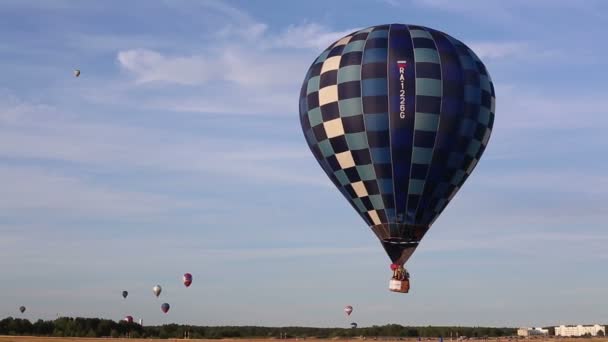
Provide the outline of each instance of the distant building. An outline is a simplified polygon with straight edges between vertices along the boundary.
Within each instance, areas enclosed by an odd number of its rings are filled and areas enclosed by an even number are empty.
[[[544,329],[537,327],[533,327],[535,328],[519,328],[516,335],[525,337],[532,336],[539,336],[546,335],[550,334],[548,329]]]
[[[593,336],[597,336],[600,331],[605,335],[605,327],[596,324],[594,325],[590,325],[586,326],[580,325],[561,325],[555,327],[555,336],[583,336],[587,334]]]

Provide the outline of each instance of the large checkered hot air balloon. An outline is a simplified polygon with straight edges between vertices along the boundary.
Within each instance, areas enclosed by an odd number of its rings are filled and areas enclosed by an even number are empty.
[[[391,24],[366,28],[339,39],[319,55],[307,72],[301,91],[299,104],[301,125],[307,142],[315,157],[330,179],[377,236],[392,262],[393,277],[389,288],[396,292],[409,292],[409,276],[403,265],[411,256],[430,227],[464,183],[477,164],[489,140],[494,120],[495,96],[493,84],[484,65],[471,49],[458,40],[442,32],[422,26]]]

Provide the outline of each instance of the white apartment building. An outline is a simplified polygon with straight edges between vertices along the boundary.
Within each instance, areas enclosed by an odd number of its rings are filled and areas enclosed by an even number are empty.
[[[539,327],[535,327],[533,328],[519,328],[517,332],[518,336],[528,337],[529,336],[537,336],[546,335],[550,334],[548,329],[543,329]]]
[[[561,325],[555,327],[555,336],[582,336],[586,334],[590,334],[592,336],[597,336],[598,332],[601,331],[605,334],[605,327],[596,324],[594,325],[590,325],[586,326],[580,325]]]

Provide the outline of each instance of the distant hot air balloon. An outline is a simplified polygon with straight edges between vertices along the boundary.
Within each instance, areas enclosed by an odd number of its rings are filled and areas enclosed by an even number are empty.
[[[467,179],[479,161],[488,143],[493,128],[495,107],[495,92],[489,73],[475,53],[462,42],[440,31],[416,25],[391,24],[371,27],[351,33],[332,44],[316,59],[307,72],[301,89],[299,105],[301,125],[308,145],[323,170],[377,237],[394,265],[390,288],[394,292],[409,292],[409,276],[403,266],[412,255],[425,234]]]
[[[81,73],[81,71],[77,69],[75,69],[74,72],[73,71],[75,77],[79,77]]]
[[[20,312],[23,313],[26,311],[26,307],[24,306],[20,306],[19,309]]]
[[[123,298],[127,298],[128,294],[128,291],[122,291],[122,294]]]
[[[126,316],[124,319],[124,321],[129,322],[127,323],[132,323],[133,321],[133,317],[129,315],[130,316]]]
[[[140,318],[139,321],[139,325],[142,326],[143,326],[143,319]]]
[[[170,307],[171,306],[167,303],[163,303],[161,306],[161,308],[162,312],[167,313],[169,311]]]
[[[183,276],[183,282],[186,287],[189,287],[192,283],[192,275],[189,273],[185,273]]]
[[[162,289],[160,285],[157,285],[153,287],[153,292],[157,298],[158,296],[159,298],[160,292],[161,294]]]
[[[349,305],[345,307],[344,310],[347,315],[350,316],[351,312],[352,314],[353,308],[353,307]]]
[[[357,323],[353,322],[352,324],[351,322],[351,328],[356,329],[357,327]]]

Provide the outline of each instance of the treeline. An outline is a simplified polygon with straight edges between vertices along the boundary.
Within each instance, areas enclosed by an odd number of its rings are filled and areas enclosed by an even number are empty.
[[[378,336],[405,337],[448,337],[452,336],[483,337],[490,337],[511,336],[516,334],[515,328],[457,327],[438,327],[434,326],[420,327],[407,327],[395,324],[358,328],[280,327],[234,326],[215,326],[211,327],[171,324],[159,326],[142,326],[124,321],[115,322],[111,320],[94,318],[76,318],[64,317],[51,321],[39,320],[33,323],[26,319],[8,317],[0,321],[0,335],[14,335],[72,337],[120,337],[143,338],[181,338],[188,337],[193,339],[206,338],[210,339],[229,338],[265,338],[276,337],[299,338],[314,337],[323,338],[363,336],[372,337]]]

